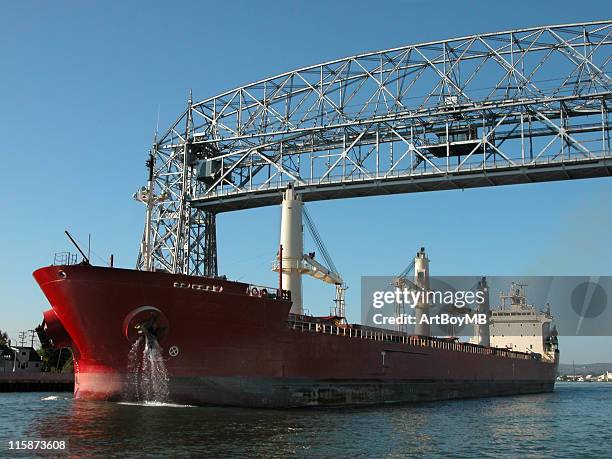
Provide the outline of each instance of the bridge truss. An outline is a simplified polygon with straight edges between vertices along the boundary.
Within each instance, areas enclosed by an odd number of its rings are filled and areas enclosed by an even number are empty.
[[[405,193],[608,176],[612,173],[610,130],[612,20],[587,23],[550,26],[468,36],[367,53],[296,70],[253,83],[198,102],[188,101],[186,109],[152,147],[154,162],[152,191],[157,197],[150,211],[153,268],[198,275],[217,275],[215,217],[216,213],[280,203],[282,190],[291,182],[305,201],[396,193]]]

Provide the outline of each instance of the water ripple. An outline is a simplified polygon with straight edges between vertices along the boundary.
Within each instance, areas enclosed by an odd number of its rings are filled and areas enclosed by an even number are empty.
[[[238,456],[277,457],[387,457],[391,458],[443,456],[461,458],[484,457],[608,457],[612,432],[609,416],[612,410],[612,383],[560,383],[554,393],[547,394],[366,408],[269,410],[205,407],[190,407],[186,410],[176,409],[185,405],[134,403],[85,402],[54,394],[3,394],[0,398],[0,436],[3,448],[8,439],[68,439],[71,454],[78,457],[234,457]]]

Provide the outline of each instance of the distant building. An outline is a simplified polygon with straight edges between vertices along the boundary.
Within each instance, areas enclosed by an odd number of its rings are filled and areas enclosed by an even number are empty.
[[[3,350],[0,360],[0,371],[9,372],[7,371],[26,372],[40,372],[42,369],[42,360],[36,351],[33,347],[12,347]]]
[[[8,348],[0,348],[0,372],[7,371],[12,371],[13,367],[13,352]]]

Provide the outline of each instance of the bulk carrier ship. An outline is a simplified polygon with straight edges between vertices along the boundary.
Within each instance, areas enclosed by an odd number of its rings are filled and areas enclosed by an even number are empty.
[[[198,277],[155,271],[145,271],[93,266],[88,263],[47,266],[34,272],[34,276],[53,308],[44,313],[44,333],[55,347],[69,346],[73,350],[75,374],[75,398],[91,400],[125,400],[131,380],[128,357],[134,342],[144,336],[159,343],[167,373],[169,402],[197,405],[217,405],[278,408],[312,406],[330,406],[409,402],[546,392],[554,389],[559,354],[555,329],[550,327],[551,314],[536,314],[517,293],[512,306],[501,313],[488,311],[488,300],[483,311],[491,318],[491,325],[478,325],[476,343],[461,342],[456,338],[432,337],[428,325],[419,325],[413,334],[345,322],[342,278],[314,260],[314,254],[303,254],[302,201],[290,186],[284,193],[281,223],[281,245],[274,269],[279,272],[279,287],[267,288],[219,278]],[[337,286],[335,314],[324,318],[303,314],[301,276],[306,273]],[[517,342],[496,332],[496,320],[516,324],[528,320],[534,334]],[[429,262],[423,249],[416,254],[414,266],[414,286],[426,289],[429,277]],[[428,313],[426,304],[417,306],[417,316]],[[488,292],[485,279],[478,286]]]

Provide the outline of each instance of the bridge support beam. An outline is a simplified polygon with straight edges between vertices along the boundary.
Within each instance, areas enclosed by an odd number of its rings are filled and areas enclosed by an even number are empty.
[[[217,254],[216,231],[216,214],[212,212],[205,212],[205,245],[204,268],[204,275],[208,277],[215,277],[218,275]]]

